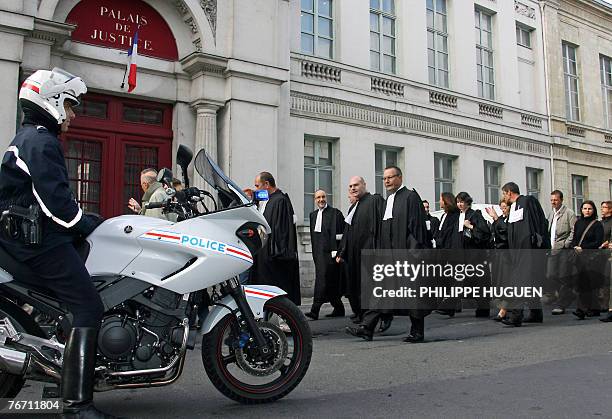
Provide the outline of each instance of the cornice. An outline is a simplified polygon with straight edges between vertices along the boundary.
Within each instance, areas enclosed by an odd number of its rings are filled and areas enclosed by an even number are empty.
[[[525,138],[501,134],[497,132],[491,131],[403,112],[395,111],[333,98],[312,95],[300,92],[292,91],[290,95],[291,115],[301,117],[352,124],[370,128],[412,133],[419,135],[463,143],[469,143],[480,146],[499,150],[503,150],[542,157],[550,157],[550,144],[537,142]]]

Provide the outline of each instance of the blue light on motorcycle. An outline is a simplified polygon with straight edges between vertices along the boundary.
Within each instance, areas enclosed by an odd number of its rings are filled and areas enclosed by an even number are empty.
[[[249,340],[249,335],[245,333],[241,333],[239,340],[239,346],[241,349],[245,347]]]
[[[265,201],[269,200],[269,195],[267,190],[255,190],[254,193],[254,200],[257,201]]]

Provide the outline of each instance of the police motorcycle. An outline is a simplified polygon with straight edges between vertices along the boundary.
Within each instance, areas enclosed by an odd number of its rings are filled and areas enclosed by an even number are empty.
[[[180,377],[188,350],[194,350],[198,335],[202,334],[201,352],[204,369],[215,387],[227,397],[244,404],[266,403],[280,399],[292,391],[306,374],[312,356],[312,335],[304,315],[279,288],[271,286],[241,286],[237,275],[251,267],[255,253],[265,245],[270,229],[265,219],[237,185],[228,178],[202,149],[194,161],[195,169],[211,187],[210,192],[189,186],[187,167],[193,158],[193,152],[181,145],[177,153],[177,163],[181,167],[186,188],[180,192],[167,187],[167,202],[150,204],[148,208],[162,208],[165,214],[176,214],[177,222],[136,215],[124,215],[106,220],[90,234],[79,249],[104,304],[105,312],[98,338],[94,391],[169,386]],[[21,284],[18,278],[31,276],[27,266],[19,265],[4,252],[0,252],[0,303],[0,398],[15,398],[27,380],[46,382],[47,393],[53,394],[60,382],[65,338],[70,329],[71,316],[62,304],[46,291]],[[28,303],[46,322],[38,323],[20,306]],[[172,173],[164,168],[157,178],[168,186]],[[198,313],[203,322],[197,327]]]

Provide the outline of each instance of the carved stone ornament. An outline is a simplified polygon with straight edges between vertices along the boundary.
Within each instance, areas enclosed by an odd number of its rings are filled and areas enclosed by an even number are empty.
[[[216,37],[217,15],[217,0],[200,0],[201,7],[203,9],[211,27],[215,44],[216,44]]]
[[[199,33],[198,32],[198,28],[196,23],[194,19],[191,16],[186,19],[185,18],[185,23],[190,27],[193,34]]]
[[[532,19],[535,19],[535,9],[525,4],[515,0],[515,10],[517,13],[525,16]]]
[[[195,48],[196,52],[202,52],[202,43],[200,38],[196,38],[198,39],[193,40],[193,42],[192,42]]]
[[[183,15],[189,14],[188,13],[188,9],[186,5],[184,4],[183,0],[175,0],[175,5],[178,11]]]

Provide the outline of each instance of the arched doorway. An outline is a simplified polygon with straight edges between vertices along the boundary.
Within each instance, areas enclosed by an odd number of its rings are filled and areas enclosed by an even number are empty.
[[[140,172],[145,168],[172,167],[172,109],[171,105],[129,99],[99,94],[88,94],[84,98],[80,107],[76,108],[77,117],[71,125],[69,132],[62,136],[70,185],[77,199],[85,211],[96,212],[107,218],[118,215],[132,213],[127,207],[129,197],[141,200]]]

